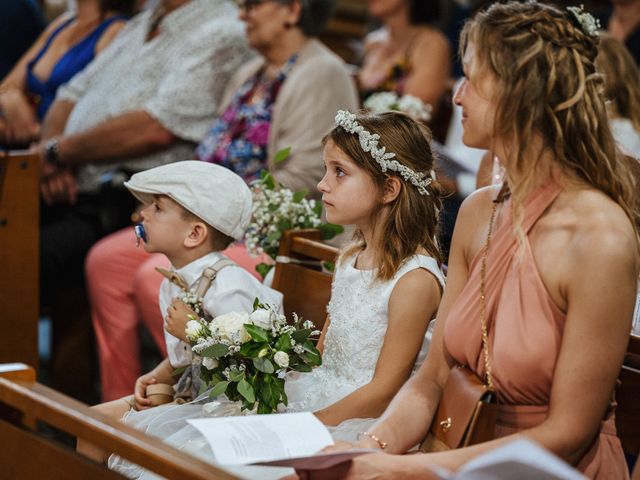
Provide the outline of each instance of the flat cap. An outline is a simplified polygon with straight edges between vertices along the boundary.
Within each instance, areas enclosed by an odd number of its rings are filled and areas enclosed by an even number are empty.
[[[251,219],[252,209],[252,196],[250,190],[242,178],[230,170],[217,164],[194,160],[185,160],[157,167],[135,174],[124,184],[138,200],[145,204],[152,203],[154,195],[165,195],[173,200],[211,226],[223,233],[237,240],[242,239]]]

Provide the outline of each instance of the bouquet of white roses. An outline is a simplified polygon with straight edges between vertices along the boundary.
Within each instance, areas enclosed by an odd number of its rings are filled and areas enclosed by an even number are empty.
[[[255,410],[260,414],[276,412],[279,404],[287,405],[284,374],[288,371],[309,372],[313,367],[321,364],[321,356],[312,339],[321,333],[314,329],[311,321],[304,321],[294,314],[293,324],[288,324],[285,316],[280,314],[273,307],[262,305],[256,298],[253,314],[234,312],[218,316],[209,322],[202,318],[191,320],[187,323],[186,332],[194,353],[202,358],[201,376],[203,383],[203,390],[211,388],[210,398],[225,394],[230,400],[242,402],[242,410]]]
[[[253,204],[252,219],[245,235],[245,244],[249,252],[256,255],[265,253],[275,260],[277,255],[280,241],[283,231],[293,229],[318,228],[322,231],[324,239],[328,239],[343,231],[341,226],[321,222],[322,204],[312,199],[307,199],[308,190],[293,191],[280,185],[268,171],[262,171],[259,179],[252,182],[250,186],[253,196]],[[261,262],[256,268],[263,278],[272,266]],[[276,154],[276,161],[280,161],[288,155],[288,150],[284,150]]]
[[[420,121],[429,121],[431,117],[432,108],[430,104],[425,104],[420,98],[407,94],[400,96],[396,93],[392,91],[386,91],[370,95],[363,103],[364,108],[373,113],[380,113],[388,111],[399,111],[407,114]]]

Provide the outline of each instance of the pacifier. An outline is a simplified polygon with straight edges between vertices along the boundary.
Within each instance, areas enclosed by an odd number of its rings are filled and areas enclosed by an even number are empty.
[[[140,240],[144,241],[146,243],[147,239],[146,234],[143,223],[137,223],[134,227],[134,229],[136,237],[136,246],[137,248],[140,244]]]

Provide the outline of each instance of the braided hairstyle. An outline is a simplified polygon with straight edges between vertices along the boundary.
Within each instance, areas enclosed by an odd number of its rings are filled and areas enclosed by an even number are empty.
[[[526,2],[496,3],[467,22],[461,34],[460,51],[463,55],[470,43],[476,46],[476,59],[481,67],[490,70],[498,79],[500,93],[497,99],[494,138],[508,139],[511,143],[508,153],[512,165],[524,179],[517,186],[509,182],[516,206],[522,204],[517,192],[527,191],[539,165],[525,159],[525,153],[534,139],[540,136],[544,148],[553,152],[556,163],[566,173],[602,191],[619,204],[634,224],[639,215],[635,207],[635,189],[626,163],[619,158],[608,122],[603,93],[603,78],[596,70],[594,61],[598,52],[598,36],[589,34],[571,12],[531,0]]]

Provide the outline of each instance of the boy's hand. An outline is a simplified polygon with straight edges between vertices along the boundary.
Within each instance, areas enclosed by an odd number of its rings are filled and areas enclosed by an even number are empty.
[[[189,344],[185,331],[187,322],[190,320],[189,316],[191,315],[197,317],[197,314],[192,310],[183,302],[175,298],[167,310],[167,315],[165,319],[165,330],[172,335]]]
[[[136,410],[142,410],[147,409],[151,407],[151,402],[146,396],[146,386],[157,383],[156,379],[150,372],[139,377],[136,381],[134,390],[134,394],[136,406]]]

